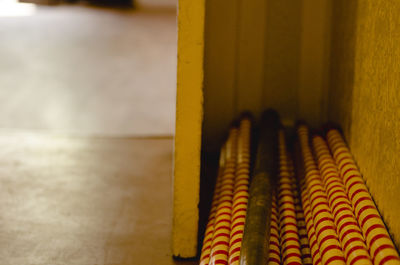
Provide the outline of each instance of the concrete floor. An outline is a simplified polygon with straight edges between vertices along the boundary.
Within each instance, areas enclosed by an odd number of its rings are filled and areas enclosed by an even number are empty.
[[[197,263],[191,262],[174,262],[171,257],[170,247],[172,203],[171,181],[172,139],[140,139],[71,137],[49,134],[25,133],[4,133],[0,134],[0,229],[0,264],[48,265],[69,264],[124,265],[151,264],[170,265],[174,264],[187,265]]]
[[[141,0],[142,9],[135,11],[63,5],[52,7],[37,7],[34,13],[28,16],[14,17],[0,17],[0,128],[8,128],[51,131],[90,135],[130,136],[137,135],[173,135],[174,129],[176,81],[176,16],[174,9],[153,7],[158,1],[151,1],[148,9]]]
[[[177,265],[193,265],[197,262],[174,262],[171,256],[172,196],[172,154],[175,96],[175,13],[167,9],[143,9],[135,12],[67,6],[39,8],[34,15],[27,17],[0,17],[0,260],[0,264],[49,265],[131,265],[144,264]]]

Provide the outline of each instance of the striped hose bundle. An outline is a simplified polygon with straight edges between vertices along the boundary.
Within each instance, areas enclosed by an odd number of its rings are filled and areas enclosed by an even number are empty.
[[[337,253],[341,252],[347,265],[390,265],[399,264],[399,256],[360,173],[343,139],[337,130],[330,130],[327,134],[327,140],[320,136],[313,136],[311,145],[307,126],[301,125],[298,129],[298,136],[300,145],[302,160],[301,166],[305,168],[302,181],[302,200],[311,252],[314,264],[321,263],[325,265],[327,260],[323,256],[334,248]],[[328,246],[329,250],[319,244],[322,240],[318,238],[318,229],[327,229],[334,228],[336,234],[330,234],[330,238],[335,239],[334,243],[341,244]],[[329,260],[344,261],[338,256],[330,256]],[[324,227],[318,228],[318,222],[323,222],[330,227]],[[318,244],[318,250],[315,246],[315,234]],[[313,207],[317,210],[319,206],[320,211],[313,211]],[[317,258],[321,254],[321,261]]]
[[[238,154],[236,174],[234,189],[232,215],[232,219],[230,239],[229,250],[229,265],[239,265],[240,253],[247,208],[248,198],[249,177],[250,171],[250,121],[247,119],[243,119],[240,124],[238,143]]]
[[[363,264],[368,265],[372,265],[372,264],[361,230],[353,213],[351,204],[346,194],[344,185],[340,177],[335,163],[330,154],[328,147],[322,137],[316,136],[313,139],[313,144],[324,185],[328,195],[329,205],[334,216],[335,223],[342,245],[347,263],[350,265],[359,265]]]
[[[345,187],[347,195],[351,202],[354,212],[367,244],[374,265],[396,265],[400,264],[399,256],[378,211],[366,186],[359,170],[355,163],[351,154],[340,134],[337,130],[330,130],[327,135],[328,143],[339,171]]]
[[[276,201],[276,194],[273,194],[272,197],[271,219],[270,228],[269,249],[268,256],[268,265],[280,265],[281,263],[281,252],[279,226],[279,216],[278,209]]]
[[[300,246],[302,259],[302,264],[305,265],[313,265],[310,246],[308,237],[307,232],[305,220],[304,211],[302,207],[297,186],[296,179],[295,181],[294,176],[293,174],[291,178],[292,184],[292,188],[294,196],[294,201],[296,214],[296,218],[299,238],[300,242]]]
[[[307,191],[305,186],[304,181],[302,181],[301,188],[301,199],[303,207],[304,215],[305,217],[306,227],[309,243],[312,259],[313,264],[316,265],[320,265],[321,263],[321,258],[318,245],[314,227],[314,220],[313,220],[311,211],[310,204],[307,194]]]
[[[203,243],[200,260],[200,265],[204,265],[209,264],[210,254],[211,250],[211,246],[214,229],[215,217],[218,204],[220,190],[221,188],[221,180],[224,169],[225,163],[225,144],[221,149],[220,156],[218,174],[214,194],[213,196],[211,208],[206,228]]]
[[[250,225],[253,221],[252,217],[261,216],[259,208],[252,214],[252,201],[249,205],[249,212],[246,220],[248,202],[258,196],[249,197],[250,163],[250,145],[251,121],[245,117],[240,122],[239,127],[230,130],[228,139],[221,149],[219,165],[214,194],[201,252],[200,265],[213,265],[224,264],[229,265],[292,265],[400,265],[400,258],[357,166],[341,134],[336,130],[329,130],[325,137],[318,135],[310,136],[308,127],[304,125],[297,126],[297,141],[293,158],[287,147],[284,130],[276,128],[275,140],[277,144],[274,148],[278,153],[269,155],[270,160],[276,159],[276,182],[271,176],[270,190],[263,189],[261,194],[269,194],[261,205],[263,209],[268,209],[261,219],[269,219],[266,229],[267,233],[260,233],[265,240],[267,247],[262,251],[254,243],[251,237],[256,236],[262,225]],[[245,259],[241,255],[242,240],[244,236],[245,225],[252,236],[244,240],[242,251]],[[248,258],[256,255],[255,262],[248,262]],[[261,259],[258,254],[264,251],[266,255]],[[260,183],[253,181],[254,187],[262,186]],[[269,207],[264,201],[270,202]]]
[[[250,165],[250,145],[251,123],[248,117],[244,117],[240,122],[239,128],[234,128],[230,129],[228,139],[221,149],[218,173],[211,208],[203,242],[202,250],[200,258],[200,265],[206,265],[228,264],[232,265],[239,264],[240,250],[247,209],[249,179]]]
[[[279,130],[279,156],[280,160],[278,198],[279,220],[282,254],[282,260],[283,264],[298,265],[302,265],[300,246],[300,242],[297,224],[296,214],[294,200],[294,196],[292,188],[292,182],[286,149],[285,138],[283,131]]]
[[[237,148],[237,138],[238,130],[234,128],[230,130],[228,141],[226,145],[226,159],[224,169],[221,178],[221,184],[218,197],[218,203],[216,209],[216,214],[215,218],[210,253],[210,257],[209,264],[228,264],[228,256],[230,235],[231,227],[232,205],[234,182],[236,168]]]
[[[307,238],[309,249],[311,256],[311,260],[312,264],[317,265],[321,265],[321,257],[319,251],[312,217],[309,200],[307,196],[307,191],[305,187],[304,174],[304,167],[302,164],[299,146],[296,146],[296,150],[295,154],[297,159],[297,172],[299,180],[300,186],[300,199],[302,206],[303,213],[305,225],[305,229],[307,234]],[[304,264],[308,264],[305,261]]]
[[[333,216],[329,206],[326,192],[324,188],[320,174],[313,157],[311,149],[309,145],[309,140],[308,129],[304,126],[300,126],[298,130],[302,159],[304,163],[305,171],[304,182],[305,188],[308,198],[316,236],[323,265],[333,264],[334,265],[345,265],[345,260],[344,256],[335,226]]]

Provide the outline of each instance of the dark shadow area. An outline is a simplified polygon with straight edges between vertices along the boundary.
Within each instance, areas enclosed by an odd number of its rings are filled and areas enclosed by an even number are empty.
[[[203,148],[201,156],[201,164],[200,187],[200,200],[199,205],[198,244],[198,255],[200,255],[203,242],[204,236],[210,210],[215,187],[218,170],[219,153],[206,151]]]
[[[133,8],[134,6],[134,2],[130,0],[91,0],[87,1],[82,1],[81,2],[85,2],[92,6],[108,7],[117,8],[123,8],[121,9],[128,8]],[[80,1],[71,1],[71,0],[68,2],[80,2]]]

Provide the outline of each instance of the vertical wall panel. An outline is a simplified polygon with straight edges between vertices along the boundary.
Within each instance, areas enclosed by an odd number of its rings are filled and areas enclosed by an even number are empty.
[[[302,1],[282,0],[267,0],[267,31],[265,46],[266,50],[265,56],[266,60],[265,65],[265,80],[263,96],[265,107],[271,107],[277,109],[280,113],[283,119],[288,119],[293,120],[297,109],[297,94],[299,75],[300,39]]]
[[[200,172],[201,131],[203,108],[203,86],[204,26],[205,0],[181,0],[179,4],[178,29],[178,47],[177,94],[176,127],[174,162],[174,184],[173,237],[172,244],[174,256],[185,258],[195,257],[197,253],[197,235]]]
[[[357,11],[357,1],[338,0],[332,3],[332,34],[331,43],[330,76],[330,82],[328,106],[328,116],[329,120],[339,123],[347,136],[349,136],[352,118],[352,110],[353,94],[355,59],[356,33]]]
[[[216,150],[231,120],[243,110],[249,110],[258,116],[264,108],[274,108],[279,111],[284,121],[292,122],[298,118],[304,119],[316,125],[325,119],[327,80],[329,64],[330,8],[331,0],[248,0],[244,1],[238,0],[230,1],[224,0],[214,1],[208,0],[206,10],[204,108],[203,147]]]
[[[296,118],[306,118],[308,123],[314,126],[318,126],[327,120],[327,94],[329,83],[328,81],[331,32],[331,0],[303,0],[302,13],[301,39],[300,50],[301,53],[300,64],[299,86],[297,95],[298,107]]]
[[[237,71],[235,76],[236,80],[235,84],[236,112],[247,110],[257,114],[261,112],[263,108],[263,102],[262,98],[264,86],[265,46],[265,36],[267,32],[266,28],[267,18],[267,1],[253,0],[240,1],[239,8],[240,11],[238,19],[239,23],[238,28],[238,40],[236,67]]]

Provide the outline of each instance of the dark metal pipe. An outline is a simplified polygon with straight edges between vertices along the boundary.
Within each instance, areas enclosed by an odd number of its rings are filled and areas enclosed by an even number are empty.
[[[274,110],[266,110],[262,116],[259,134],[259,141],[257,147],[257,152],[252,181],[250,187],[250,194],[242,244],[240,259],[240,265],[263,265],[267,264],[270,225],[272,190],[275,186],[277,173],[278,157],[278,131],[281,126],[279,116]]]

